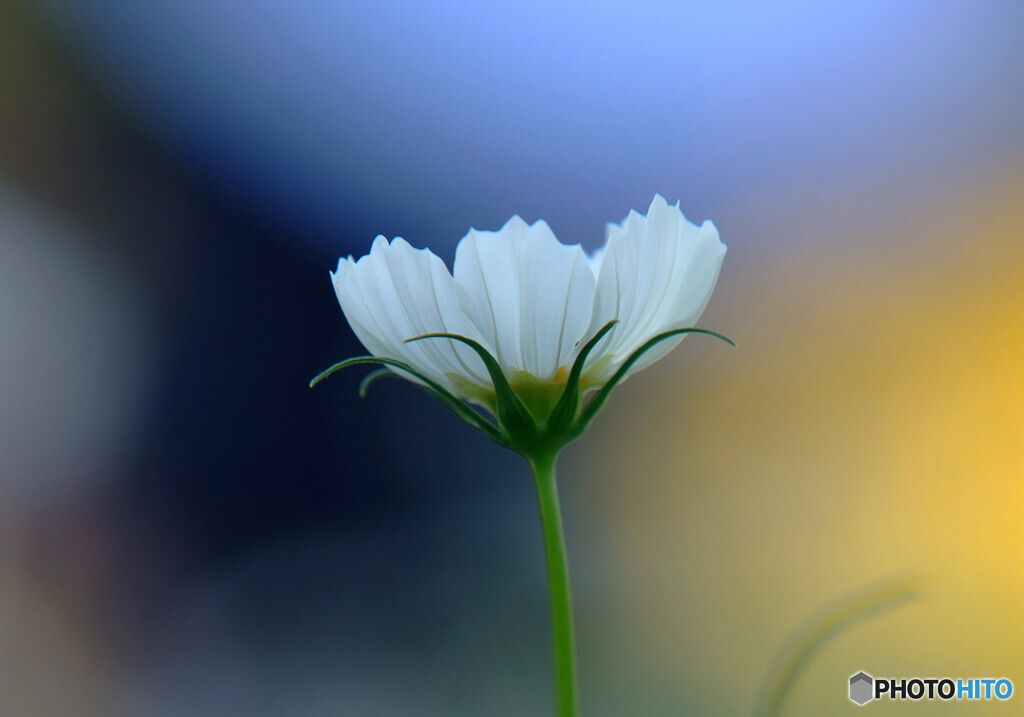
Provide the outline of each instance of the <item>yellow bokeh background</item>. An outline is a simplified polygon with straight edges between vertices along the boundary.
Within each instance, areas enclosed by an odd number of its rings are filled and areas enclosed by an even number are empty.
[[[846,679],[860,669],[877,676],[1007,677],[1024,685],[1024,576],[1020,553],[1024,530],[1024,248],[1024,173],[1013,163],[947,185],[948,202],[926,201],[862,223],[831,226],[828,235],[790,236],[799,251],[768,254],[760,261],[726,267],[702,324],[734,337],[738,348],[692,337],[670,358],[624,385],[578,461],[594,479],[565,489],[615,531],[610,540],[638,659],[668,691],[699,695],[705,714],[747,714],[774,659],[791,635],[844,597],[896,575],[917,578],[919,598],[859,622],[825,645],[799,677],[785,713],[816,716],[858,708],[845,697]],[[822,205],[795,225],[798,234],[843,214],[842,206]],[[878,714],[894,713],[920,705],[885,701],[871,706]]]

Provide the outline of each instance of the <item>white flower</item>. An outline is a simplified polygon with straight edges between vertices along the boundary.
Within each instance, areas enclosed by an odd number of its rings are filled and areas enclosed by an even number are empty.
[[[715,285],[726,250],[710,220],[696,227],[658,194],[645,217],[632,211],[620,225],[608,224],[606,245],[589,258],[579,245],[563,246],[543,220],[529,225],[516,215],[497,232],[470,230],[457,247],[453,274],[430,250],[413,248],[400,237],[391,242],[378,235],[366,257],[341,259],[332,277],[339,304],[356,335],[373,356],[395,360],[415,370],[415,375],[391,364],[392,370],[421,384],[428,379],[454,396],[495,409],[496,388],[478,348],[494,356],[503,376],[539,421],[554,406],[581,351],[610,321],[618,321],[592,348],[581,368],[579,387],[582,391],[606,384],[633,356],[634,362],[615,382],[663,357],[683,336],[672,336],[634,357],[644,343],[669,331],[693,326],[702,312]],[[450,338],[408,339],[436,333],[455,334],[477,343],[477,347]]]

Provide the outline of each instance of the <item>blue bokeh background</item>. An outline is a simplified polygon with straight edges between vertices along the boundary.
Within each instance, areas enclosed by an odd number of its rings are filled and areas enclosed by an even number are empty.
[[[306,231],[315,230],[334,254],[355,213],[373,217],[378,232],[403,232],[448,252],[468,226],[498,226],[513,212],[545,218],[573,243],[599,244],[601,225],[647,204],[653,191],[684,198],[690,213],[726,220],[724,208],[780,182],[877,185],[880,174],[912,184],[924,173],[946,174],[1019,148],[1022,95],[1018,90],[1020,9],[1011,4],[977,3],[647,3],[336,3],[222,2],[142,3],[106,0],[85,4],[49,0],[45,13],[110,98],[222,191],[266,205]],[[361,235],[348,248],[359,253],[367,241]]]

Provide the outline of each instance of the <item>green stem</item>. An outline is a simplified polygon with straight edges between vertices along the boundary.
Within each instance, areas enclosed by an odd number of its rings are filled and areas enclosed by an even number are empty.
[[[557,717],[578,717],[578,707],[571,591],[569,574],[555,474],[556,452],[539,455],[528,459],[535,475],[542,521],[549,582],[552,622],[556,691]]]

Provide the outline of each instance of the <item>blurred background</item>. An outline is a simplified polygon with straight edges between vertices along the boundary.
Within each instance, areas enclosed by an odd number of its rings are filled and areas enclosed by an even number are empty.
[[[860,670],[879,676],[1009,677],[1024,689],[1024,572],[1019,559],[1024,530],[1024,5],[1009,2],[705,3],[275,2],[0,0],[0,711],[5,715],[548,715],[552,696],[545,573],[539,519],[527,466],[462,425],[410,385],[385,382],[360,401],[356,369],[310,391],[306,382],[325,366],[361,351],[338,309],[327,274],[341,255],[364,253],[378,232],[430,247],[448,262],[467,228],[496,229],[513,213],[547,221],[565,243],[602,244],[604,226],[662,193],[695,221],[714,219],[730,252],[702,324],[735,338],[737,349],[696,337],[621,388],[591,432],[563,455],[561,482],[575,592],[585,715],[747,715],[776,654],[796,630],[838,598],[897,573],[921,576],[921,597],[842,633],[812,660],[788,701],[787,715],[847,714],[847,677]],[[921,705],[880,703],[870,709],[892,715]]]

